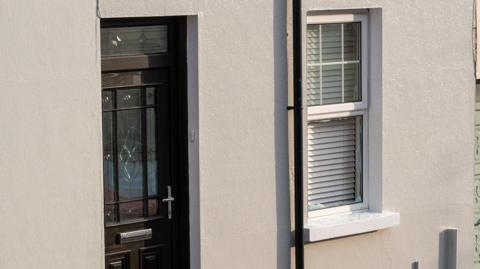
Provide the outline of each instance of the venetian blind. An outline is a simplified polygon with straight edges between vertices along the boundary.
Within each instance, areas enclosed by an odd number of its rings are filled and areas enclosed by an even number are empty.
[[[307,26],[307,79],[306,83],[307,95],[307,102],[309,106],[333,104],[358,101],[361,101],[360,90],[360,78],[359,80],[361,58],[360,47],[360,23],[344,23],[342,24],[312,24]]]
[[[337,206],[359,202],[362,200],[361,168],[362,158],[361,139],[362,141],[362,116],[342,118],[327,120],[312,121],[308,123],[308,201],[308,209],[312,210]]]

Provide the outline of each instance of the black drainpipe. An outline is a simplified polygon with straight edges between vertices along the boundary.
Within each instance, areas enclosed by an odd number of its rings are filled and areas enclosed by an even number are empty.
[[[293,72],[294,86],[293,93],[294,99],[293,103],[294,107],[294,180],[295,234],[295,269],[304,269],[304,237],[303,239],[304,221],[303,194],[303,119],[302,84],[302,4],[301,0],[292,0],[293,24]]]

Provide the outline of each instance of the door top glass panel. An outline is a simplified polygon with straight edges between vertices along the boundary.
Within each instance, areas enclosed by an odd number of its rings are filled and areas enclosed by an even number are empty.
[[[143,26],[125,27],[103,28],[101,31],[101,47],[102,57],[130,56],[137,55],[145,55],[162,53],[166,53],[168,50],[168,25],[156,25],[154,26]]]

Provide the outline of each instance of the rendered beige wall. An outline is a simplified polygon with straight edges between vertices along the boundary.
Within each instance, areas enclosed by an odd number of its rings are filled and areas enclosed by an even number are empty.
[[[198,209],[200,214],[200,263],[192,265],[192,268],[251,268],[288,268],[290,237],[289,219],[286,104],[287,100],[286,55],[286,2],[273,0],[261,1],[158,1],[100,0],[100,13],[102,17],[193,15],[197,17],[198,36],[199,152],[199,187],[200,205],[192,205],[192,210]],[[192,260],[197,260],[198,246],[192,246]],[[198,64],[189,57],[189,65]]]
[[[385,231],[308,245],[306,249],[306,268],[326,268],[333,269],[356,268],[410,268],[413,262],[418,261],[421,268],[439,268],[439,256],[440,232],[446,227],[459,228],[458,268],[467,269],[473,266],[473,144],[474,79],[472,43],[472,23],[473,1],[328,1],[306,0],[304,4],[305,10],[380,7],[383,14],[383,89],[381,96],[383,115],[382,145],[383,209],[401,212],[401,225]]]
[[[198,38],[198,62],[188,64],[198,64],[199,148],[199,188],[200,244],[191,251],[201,260],[191,268],[213,269],[236,268],[290,268],[290,240],[286,105],[287,101],[285,26],[285,2],[277,0],[248,1],[162,0],[100,0],[98,12],[95,1],[4,1],[0,2],[0,116],[0,179],[0,268],[103,268],[103,230],[101,160],[100,84],[98,16],[105,17],[187,15],[197,16]],[[471,43],[472,4],[468,1],[439,0],[435,1],[325,0],[307,0],[304,9],[381,7],[383,11],[383,146],[384,208],[401,212],[402,222],[399,227],[381,232],[306,245],[306,268],[401,269],[418,260],[421,268],[437,268],[439,235],[442,226],[459,227],[459,268],[469,269],[473,252],[473,128],[474,88]]]
[[[101,159],[101,127],[100,70],[97,49],[97,31],[96,6],[94,1],[68,1],[60,0],[38,1],[9,1],[1,0],[0,5],[0,180],[0,268],[5,269],[37,268],[42,269],[65,268],[103,268],[103,229]]]
[[[0,102],[2,129],[0,147],[1,178],[4,183],[0,189],[0,216],[1,220],[0,268],[101,268],[103,263],[103,234],[101,156],[101,121],[98,17],[187,15],[198,15],[199,42],[199,88],[200,202],[201,264],[194,264],[193,268],[258,268],[286,268],[289,263],[289,228],[286,132],[286,84],[284,3],[272,0],[253,4],[249,1],[192,2],[188,1],[101,1],[97,11],[95,1],[54,1],[45,2],[19,1],[1,1],[0,18],[1,45],[0,62],[1,67],[0,84],[3,97]]]

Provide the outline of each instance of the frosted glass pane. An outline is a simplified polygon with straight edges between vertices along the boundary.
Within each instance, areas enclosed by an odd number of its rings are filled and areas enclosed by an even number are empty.
[[[108,225],[108,223],[113,223],[117,221],[117,211],[115,206],[113,205],[105,205],[104,213],[105,221]]]
[[[158,163],[157,156],[157,146],[156,139],[157,135],[156,130],[156,122],[155,109],[151,108],[146,110],[146,121],[147,143],[147,165],[148,177],[147,175],[148,181],[148,195],[154,195],[158,194],[158,180],[157,161]]]
[[[155,104],[156,100],[155,94],[156,90],[156,88],[154,87],[147,87],[146,90],[146,104],[149,105]]]
[[[158,200],[156,199],[152,199],[148,201],[148,212],[149,216],[153,216],[158,215]]]
[[[127,89],[123,90],[118,90],[116,94],[117,98],[116,105],[117,103],[117,108],[124,108],[141,106],[142,104],[142,94],[141,89]]]
[[[145,26],[127,27],[105,28],[101,29],[101,41],[102,57],[116,56],[137,55],[164,53],[168,51],[168,27],[165,25],[158,25],[156,26]]]
[[[140,218],[144,216],[144,203],[143,201],[139,201],[137,202],[123,203],[119,205],[120,217],[121,221],[132,219]]]
[[[103,91],[102,92],[102,108],[105,110],[112,109],[113,107],[113,93],[114,92],[105,90]]]
[[[143,166],[142,138],[141,117],[142,111],[140,110],[117,111],[117,135],[118,141],[117,148],[118,160],[119,190],[120,200],[138,198],[143,196],[143,177],[144,173]]]
[[[113,154],[113,147],[112,143],[113,139],[113,112],[104,112],[102,117],[103,127],[103,167],[104,189],[104,198],[106,202],[110,202],[115,200],[115,182]]]

